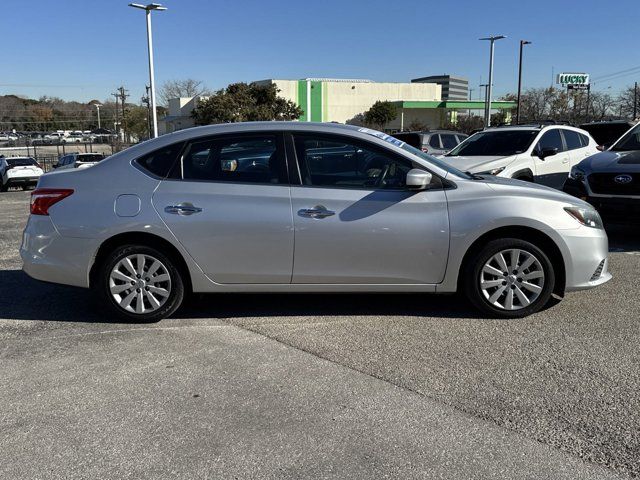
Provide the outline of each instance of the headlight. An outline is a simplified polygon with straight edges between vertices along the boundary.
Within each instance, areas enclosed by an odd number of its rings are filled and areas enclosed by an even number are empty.
[[[585,176],[585,172],[576,166],[572,167],[570,172],[569,177],[574,180],[580,181],[584,180]]]
[[[506,167],[502,167],[497,168],[487,171],[477,173],[480,175],[497,175],[503,171],[504,171]]]
[[[565,207],[564,210],[570,215],[583,225],[590,227],[599,229],[603,229],[603,224],[600,216],[596,210],[590,208],[576,207]]]

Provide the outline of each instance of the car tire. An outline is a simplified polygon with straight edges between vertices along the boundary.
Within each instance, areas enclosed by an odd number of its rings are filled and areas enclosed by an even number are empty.
[[[550,299],[555,285],[555,271],[547,255],[537,245],[517,238],[493,239],[469,258],[463,271],[462,285],[469,301],[482,312],[492,317],[503,318],[521,318],[537,312],[546,306]]]
[[[147,323],[159,321],[172,315],[181,305],[185,294],[184,284],[181,273],[173,259],[156,249],[140,245],[125,245],[116,248],[107,256],[99,267],[95,293],[101,303],[122,320],[134,323]]]
[[[0,182],[0,192],[7,192],[8,188],[8,184],[5,184]]]

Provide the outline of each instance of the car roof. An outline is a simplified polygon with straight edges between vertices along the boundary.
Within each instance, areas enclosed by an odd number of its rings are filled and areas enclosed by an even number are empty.
[[[404,143],[390,135],[376,130],[360,126],[331,123],[291,121],[262,121],[260,122],[248,122],[228,123],[194,127],[166,134],[154,139],[147,140],[120,152],[108,157],[107,162],[118,162],[123,155],[128,161],[132,158],[181,141],[189,141],[211,135],[253,133],[281,131],[335,134],[341,134],[394,150],[404,156],[414,156],[401,148]],[[431,167],[438,175],[446,176],[448,172],[434,163]]]

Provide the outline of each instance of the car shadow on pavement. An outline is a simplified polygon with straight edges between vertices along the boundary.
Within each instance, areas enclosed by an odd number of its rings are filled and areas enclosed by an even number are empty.
[[[457,318],[482,318],[460,295],[410,294],[328,294],[194,294],[172,318],[178,319],[195,318],[214,318],[219,319],[249,317],[318,316],[411,316]],[[102,310],[87,289],[51,284],[34,280],[19,270],[0,270],[0,283],[2,290],[0,297],[0,320],[28,320],[103,323],[121,322]]]
[[[636,252],[640,253],[640,224],[632,224],[606,223],[606,231],[609,238],[609,248],[610,252]]]

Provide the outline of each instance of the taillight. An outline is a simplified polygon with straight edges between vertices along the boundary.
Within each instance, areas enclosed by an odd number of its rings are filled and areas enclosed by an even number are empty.
[[[74,189],[60,189],[42,188],[34,190],[31,194],[31,198],[30,213],[33,215],[49,215],[48,209],[55,204],[74,193]]]

